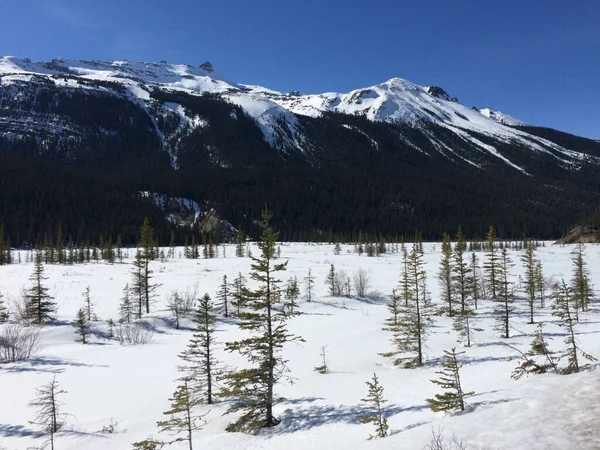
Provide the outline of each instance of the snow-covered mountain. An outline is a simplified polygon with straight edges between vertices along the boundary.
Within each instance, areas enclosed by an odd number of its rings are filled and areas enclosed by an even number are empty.
[[[177,168],[180,162],[179,148],[191,133],[202,134],[202,129],[212,126],[204,113],[165,97],[188,98],[209,96],[239,107],[230,111],[231,118],[236,119],[239,110],[252,119],[259,128],[267,145],[284,157],[314,160],[315,156],[329,152],[307,131],[306,118],[320,119],[334,113],[400,126],[397,138],[409,147],[430,155],[434,153],[479,168],[498,163],[526,174],[530,173],[531,159],[537,156],[548,157],[563,168],[578,168],[584,163],[600,164],[598,152],[558,143],[524,129],[525,123],[507,114],[487,108],[479,110],[465,106],[438,86],[422,86],[400,78],[394,78],[374,86],[354,90],[348,93],[330,93],[302,95],[298,92],[282,93],[263,87],[236,83],[217,73],[209,62],[194,66],[162,62],[98,61],[78,61],[57,58],[49,62],[32,63],[29,59],[3,56],[0,60],[0,112],[0,138],[15,140],[33,132],[38,143],[48,146],[59,145],[39,136],[42,131],[71,139],[85,132],[74,128],[73,123],[46,107],[42,118],[36,106],[38,99],[33,99],[26,105],[19,104],[19,100],[30,95],[32,89],[62,88],[71,93],[75,90],[122,96],[143,109],[150,119],[161,147],[169,153],[172,166]],[[204,146],[208,163],[227,167],[232,163],[223,157],[219,141]],[[354,125],[346,124],[346,128],[360,132],[372,148],[379,148],[378,139]],[[428,149],[406,133],[406,127],[417,131],[429,141]],[[506,151],[506,147],[519,148],[518,155]],[[175,123],[173,127],[165,127],[164,122]]]

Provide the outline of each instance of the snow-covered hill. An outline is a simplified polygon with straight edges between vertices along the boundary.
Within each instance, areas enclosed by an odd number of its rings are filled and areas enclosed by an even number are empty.
[[[424,449],[433,431],[442,430],[447,441],[454,435],[468,444],[467,450],[589,450],[599,448],[600,372],[597,365],[579,374],[566,376],[551,374],[531,376],[515,381],[509,376],[518,363],[509,359],[515,354],[505,343],[527,351],[537,325],[529,325],[519,277],[524,275],[518,252],[509,252],[515,264],[509,279],[515,283],[517,299],[511,339],[502,339],[496,331],[492,301],[481,300],[475,318],[477,328],[472,348],[458,342],[450,318],[436,317],[426,344],[424,368],[402,370],[378,354],[391,350],[390,332],[381,330],[389,313],[384,302],[398,283],[401,259],[397,252],[371,258],[354,253],[351,246],[342,246],[341,255],[334,255],[332,245],[282,244],[280,261],[290,260],[283,278],[296,276],[301,282],[310,270],[315,278],[313,302],[299,301],[302,314],[289,322],[290,331],[303,337],[306,342],[286,344],[284,352],[294,383],[277,385],[276,394],[286,398],[274,408],[281,424],[253,435],[224,432],[232,416],[222,416],[229,402],[198,406],[197,413],[208,413],[208,424],[194,435],[194,448],[228,449],[345,450]],[[70,414],[67,427],[56,435],[57,450],[126,450],[132,442],[148,437],[169,438],[157,432],[156,421],[163,420],[178,377],[179,354],[192,336],[189,318],[180,330],[173,329],[167,308],[167,296],[175,290],[215,296],[224,276],[249,275],[251,259],[234,257],[234,248],[228,244],[216,259],[182,260],[180,247],[172,260],[151,262],[153,281],[160,284],[152,313],[144,320],[155,329],[152,343],[135,346],[121,346],[116,340],[107,338],[108,319],[117,317],[122,289],[131,279],[133,252],[121,264],[94,263],[70,266],[45,266],[46,283],[58,306],[58,322],[42,329],[42,350],[27,362],[0,365],[0,446],[13,450],[39,447],[44,441],[41,427],[31,423],[35,409],[28,406],[37,388],[55,378],[66,392],[60,396],[63,412]],[[425,401],[441,390],[429,380],[436,378],[443,351],[456,346],[461,352],[463,388],[475,394],[466,400],[472,409],[464,414],[433,413]],[[376,372],[388,402],[383,406],[392,435],[384,439],[368,440],[375,428],[359,422],[356,416],[366,411],[361,399],[367,395],[366,383]],[[350,277],[362,267],[370,275],[372,298],[331,298],[324,282],[331,263]],[[33,265],[25,262],[27,252],[21,252],[22,263],[0,267],[0,291],[12,301],[20,295],[21,287],[29,287]],[[546,279],[571,279],[570,247],[547,245],[538,250]],[[596,357],[600,357],[600,326],[598,305],[595,300],[589,312],[581,314],[577,337],[583,350]],[[75,343],[74,318],[88,286],[99,321],[92,323],[93,335],[89,344]],[[234,317],[217,321],[217,357],[232,367],[243,365],[243,359],[224,350],[222,344],[242,336]],[[428,284],[434,304],[442,306],[436,275],[441,255],[439,242],[424,244]],[[562,349],[565,335],[551,315],[551,300],[536,310],[536,320],[543,321],[551,350]],[[591,279],[596,288],[600,279],[600,246],[586,245]],[[315,372],[325,345],[330,373],[323,375]],[[117,423],[113,434],[100,432],[109,423]],[[251,251],[256,256],[259,250],[252,244]],[[187,448],[183,442],[171,448]]]
[[[482,167],[482,159],[506,165],[523,173],[530,172],[521,162],[501,149],[507,146],[519,146],[534,156],[549,157],[562,168],[577,168],[585,161],[600,165],[600,159],[580,149],[573,149],[515,128],[525,123],[508,115],[489,108],[478,110],[464,106],[438,86],[425,87],[400,78],[394,78],[374,86],[354,90],[348,93],[327,93],[303,95],[297,92],[283,93],[259,86],[244,85],[229,80],[215,71],[208,61],[198,67],[164,62],[94,61],[77,61],[65,59],[55,59],[50,62],[34,63],[27,59],[3,56],[0,60],[0,89],[6,89],[14,83],[30,83],[43,78],[46,82],[67,88],[89,89],[107,82],[123,85],[131,99],[147,109],[152,107],[152,91],[178,92],[194,96],[210,94],[238,106],[258,124],[267,143],[283,155],[313,153],[314,145],[299,121],[299,116],[320,117],[330,112],[364,117],[369,120],[401,125],[422,130],[438,153],[446,157],[460,159],[475,167]],[[200,117],[188,117],[184,108],[163,106],[163,114],[175,113],[186,123],[188,131],[201,128],[207,123]],[[12,131],[26,129],[28,123],[12,122],[5,126]],[[440,127],[452,136],[443,138],[428,129],[432,126]],[[169,145],[169,137],[156,127],[165,148]],[[174,167],[177,167],[177,155],[170,149]],[[463,151],[464,145],[476,150],[474,154]],[[0,117],[0,126],[11,118]],[[216,164],[228,165],[214,157]],[[419,145],[414,142],[409,142],[414,147]]]

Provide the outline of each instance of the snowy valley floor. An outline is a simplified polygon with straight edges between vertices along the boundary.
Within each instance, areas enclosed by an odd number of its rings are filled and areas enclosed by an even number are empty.
[[[232,417],[221,415],[227,408],[227,402],[199,408],[208,412],[209,424],[195,435],[194,448],[215,450],[246,449],[424,449],[433,430],[442,430],[447,439],[454,435],[468,443],[470,449],[600,449],[600,369],[595,366],[579,374],[564,376],[549,374],[512,380],[510,374],[518,363],[508,359],[515,353],[503,344],[507,342],[526,352],[536,327],[528,324],[523,292],[518,292],[518,314],[512,322],[514,337],[504,340],[496,333],[491,302],[482,300],[476,316],[482,331],[476,332],[474,345],[468,349],[457,343],[449,318],[437,316],[426,344],[426,366],[416,369],[400,369],[377,353],[391,350],[390,332],[380,330],[388,313],[384,302],[399,282],[401,257],[398,252],[370,258],[352,253],[352,246],[342,246],[342,253],[335,256],[331,245],[281,244],[281,260],[290,260],[283,279],[297,275],[302,293],[309,267],[315,279],[315,301],[300,301],[302,315],[289,321],[290,331],[304,337],[306,343],[289,343],[284,351],[295,383],[276,387],[277,393],[288,399],[274,409],[282,424],[254,435],[224,432]],[[131,449],[131,443],[157,433],[156,421],[162,419],[176,384],[178,357],[191,336],[191,330],[174,330],[165,307],[168,295],[174,290],[186,291],[198,283],[200,295],[207,292],[214,298],[223,276],[249,275],[250,258],[234,258],[234,246],[227,246],[226,258],[189,260],[177,257],[165,262],[152,262],[156,282],[161,283],[152,314],[146,319],[155,327],[154,338],[148,345],[126,346],[102,337],[109,318],[117,319],[121,291],[131,278],[131,259],[111,265],[99,262],[72,266],[46,266],[47,285],[58,306],[58,322],[42,330],[42,350],[27,362],[0,365],[0,448],[19,450],[41,445],[40,428],[30,423],[34,412],[29,406],[36,388],[55,377],[66,392],[63,410],[71,415],[67,429],[57,435],[56,450]],[[433,413],[424,400],[441,391],[430,380],[435,378],[444,350],[455,347],[466,352],[461,358],[463,387],[476,393],[467,400],[473,410],[462,414]],[[325,279],[331,263],[351,276],[360,266],[370,272],[371,290],[382,293],[380,300],[329,298]],[[383,387],[391,436],[385,439],[367,440],[374,428],[359,423],[355,417],[365,411],[360,399],[367,394],[366,382],[376,372]],[[571,279],[571,248],[547,245],[537,250],[546,277]],[[75,342],[74,317],[83,304],[83,293],[88,285],[100,321],[93,325],[96,335],[88,346]],[[600,305],[593,303],[590,313],[582,313],[578,336],[583,350],[600,359]],[[16,298],[23,287],[29,287],[32,263],[0,266],[0,290],[9,298]],[[440,259],[440,244],[424,244],[429,286],[434,303],[440,305],[437,272]],[[563,348],[563,331],[555,325],[548,300],[546,308],[537,311],[537,320],[546,322],[552,348]],[[586,245],[586,258],[593,283],[600,288],[600,246]],[[219,319],[217,336],[221,344],[240,335],[233,319]],[[326,345],[331,373],[322,375],[312,369],[320,363],[320,348]],[[511,251],[513,282],[524,274],[518,252]],[[243,359],[220,348],[218,357],[230,366],[240,365]],[[119,423],[114,435],[98,432],[113,420]],[[481,264],[485,255],[477,253]]]

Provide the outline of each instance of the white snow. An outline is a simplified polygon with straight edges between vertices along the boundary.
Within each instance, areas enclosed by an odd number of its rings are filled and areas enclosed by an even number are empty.
[[[311,303],[301,302],[302,315],[289,322],[290,331],[305,337],[306,343],[286,345],[285,353],[295,384],[277,386],[276,393],[288,399],[275,407],[275,414],[282,419],[280,426],[251,435],[223,431],[231,416],[222,417],[227,402],[197,409],[209,413],[209,424],[195,435],[194,448],[227,449],[424,449],[432,430],[442,429],[449,439],[453,434],[467,441],[471,449],[599,449],[600,435],[597,425],[600,414],[600,371],[595,367],[580,374],[565,376],[551,374],[513,380],[509,377],[517,362],[508,360],[511,354],[504,341],[526,350],[536,325],[527,325],[524,300],[517,300],[519,314],[511,324],[515,337],[503,341],[494,330],[490,301],[480,301],[478,325],[485,330],[475,333],[475,344],[469,349],[458,344],[449,319],[437,317],[426,346],[426,367],[401,370],[377,353],[390,350],[390,333],[380,330],[387,315],[385,300],[329,298],[324,281],[330,264],[350,275],[360,267],[369,271],[373,290],[387,296],[398,284],[401,257],[396,253],[370,258],[351,253],[351,246],[342,246],[342,255],[335,256],[331,245],[281,244],[282,260],[288,260],[288,271],[282,278],[297,276],[301,284],[310,267],[315,278],[315,300]],[[42,329],[43,350],[30,361],[0,366],[0,445],[17,450],[42,445],[38,426],[30,423],[34,412],[26,405],[34,397],[35,389],[55,377],[66,392],[63,411],[71,414],[67,430],[57,434],[56,448],[63,450],[127,449],[135,441],[157,433],[155,421],[162,419],[176,384],[178,357],[190,338],[191,331],[171,329],[165,309],[167,295],[174,290],[186,290],[198,284],[200,295],[206,292],[214,296],[224,274],[232,279],[239,271],[248,276],[251,259],[234,257],[234,246],[227,245],[226,256],[208,260],[182,260],[180,247],[174,260],[151,262],[156,282],[161,283],[153,313],[146,319],[157,328],[152,343],[128,347],[96,336],[89,345],[74,342],[73,318],[83,303],[82,294],[88,285],[100,321],[93,326],[96,331],[106,331],[106,319],[116,319],[121,290],[130,279],[131,258],[113,265],[102,263],[68,266],[45,266],[48,286],[58,305],[58,323]],[[464,388],[476,392],[468,401],[474,410],[460,415],[431,413],[424,400],[440,391],[429,380],[434,378],[443,350],[455,346],[464,351],[462,377]],[[355,415],[364,411],[360,399],[367,395],[365,384],[376,371],[387,399],[386,411],[392,435],[384,439],[367,441],[373,427],[357,423]],[[570,279],[570,248],[548,245],[538,250],[546,277]],[[0,267],[0,291],[13,300],[28,285],[33,264],[23,263]],[[596,303],[589,313],[582,314],[578,338],[583,349],[596,357],[600,356],[600,312]],[[435,277],[440,257],[440,243],[425,244],[429,289],[435,302],[440,305],[438,284]],[[562,348],[563,332],[554,324],[549,305],[537,312],[554,349]],[[600,280],[600,245],[587,245],[587,260],[593,282]],[[241,336],[233,319],[218,321],[218,338],[221,343]],[[331,373],[323,376],[312,369],[320,363],[320,347],[326,345]],[[243,363],[240,357],[218,349],[218,357],[232,367]],[[511,271],[513,282],[523,275],[518,252],[510,251],[516,266]],[[112,419],[119,422],[117,434],[98,433]],[[252,244],[252,251],[256,256],[259,250]]]
[[[564,148],[549,141],[509,126],[526,124],[510,115],[489,108],[474,110],[446,97],[440,98],[429,93],[429,88],[401,78],[394,78],[374,86],[354,90],[348,93],[329,92],[320,94],[294,95],[255,85],[245,85],[232,82],[212,70],[181,64],[171,64],[166,62],[98,61],[78,61],[60,58],[47,63],[33,63],[27,59],[0,56],[0,74],[5,84],[31,74],[78,76],[85,79],[117,82],[127,85],[133,97],[142,102],[148,102],[149,94],[142,86],[181,91],[194,95],[205,93],[216,94],[242,107],[246,113],[257,121],[267,142],[272,145],[279,139],[283,139],[285,150],[292,148],[302,151],[304,147],[295,114],[317,117],[326,112],[335,112],[365,116],[368,120],[408,124],[415,127],[430,123],[445,127],[485,152],[490,153],[515,169],[524,170],[501,155],[496,149],[471,136],[467,131],[473,131],[507,143],[517,143],[537,152],[549,153],[564,167],[578,168],[580,161],[588,160],[600,164],[600,158]],[[439,143],[436,147],[443,154],[445,146]]]

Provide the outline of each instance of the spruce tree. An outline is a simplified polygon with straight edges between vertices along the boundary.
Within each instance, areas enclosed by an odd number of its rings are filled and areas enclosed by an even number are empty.
[[[391,340],[396,350],[391,352],[381,353],[385,357],[395,358],[393,364],[408,367],[422,366],[424,361],[424,343],[426,339],[428,326],[432,323],[432,307],[426,287],[426,272],[424,268],[423,257],[420,244],[415,243],[408,258],[409,290],[410,297],[407,306],[402,306],[398,329]]]
[[[152,272],[150,269],[150,262],[157,258],[156,243],[153,237],[153,231],[148,218],[146,216],[140,231],[140,239],[138,243],[139,250],[136,255],[136,263],[141,265],[141,285],[146,314],[150,314],[150,304],[154,291],[158,286],[158,285],[151,283],[152,276]]]
[[[329,373],[329,368],[326,353],[326,347],[328,346],[322,346],[321,349],[321,365],[314,368],[314,371],[316,371],[321,374],[325,374]]]
[[[230,289],[227,280],[227,275],[223,275],[222,282],[219,290],[217,293],[217,298],[222,302],[224,310],[224,317],[227,318],[229,317],[229,311],[228,307],[229,301],[229,291]]]
[[[326,278],[325,282],[328,287],[329,293],[331,297],[335,297],[338,294],[336,286],[336,275],[335,268],[333,264],[330,264],[330,269]]]
[[[56,309],[56,305],[53,301],[53,297],[48,294],[48,288],[43,285],[44,280],[48,279],[44,275],[44,269],[41,254],[37,251],[35,259],[35,264],[33,273],[30,278],[33,283],[32,287],[25,293],[26,301],[26,310],[28,319],[35,324],[42,324],[54,320],[54,314]]]
[[[401,249],[402,255],[402,269],[400,283],[400,294],[401,298],[404,302],[404,306],[408,306],[411,295],[409,265],[408,253],[404,242]]]
[[[593,297],[593,293],[590,284],[589,272],[584,258],[585,254],[585,248],[583,244],[579,243],[575,247],[571,253],[573,266],[573,274],[570,286],[571,294],[574,302],[573,304],[576,321],[579,321],[578,312],[581,311],[587,311]]]
[[[525,250],[521,257],[525,271],[525,291],[529,308],[529,312],[530,318],[529,323],[534,324],[534,312],[537,289],[537,278],[536,280],[537,272],[537,262],[535,258],[535,248],[533,242],[529,239],[527,239],[525,245]]]
[[[400,323],[400,319],[402,312],[402,305],[395,289],[393,289],[392,294],[389,298],[387,305],[386,305],[390,315],[385,321],[385,325],[381,330],[387,331],[391,331],[395,333],[399,332]]]
[[[193,450],[193,432],[201,430],[206,423],[204,418],[206,414],[200,415],[194,414],[193,409],[203,402],[190,386],[192,379],[184,377],[172,396],[170,409],[162,413],[170,417],[167,420],[156,422],[160,432],[166,432],[176,436],[185,433],[185,437],[178,437],[166,443],[168,445],[179,442],[187,442],[188,450]],[[160,444],[166,444],[161,442]]]
[[[367,414],[359,415],[357,418],[361,424],[372,423],[375,427],[375,434],[369,436],[369,439],[378,438],[383,438],[388,436],[389,428],[387,421],[385,417],[384,405],[387,401],[383,395],[383,388],[380,384],[376,374],[374,373],[371,381],[367,381],[368,391],[368,396],[360,400],[367,405],[371,411]]]
[[[248,298],[248,290],[246,286],[246,278],[239,272],[237,277],[234,280],[232,284],[232,289],[230,292],[232,299],[232,304],[236,309],[236,315],[239,316],[243,307],[244,307]]]
[[[485,246],[486,250],[486,259],[484,263],[484,268],[486,280],[492,300],[497,302],[500,292],[501,279],[500,268],[500,251],[497,247],[496,243],[497,239],[494,228],[495,227],[491,226],[486,237],[486,242]]]
[[[536,260],[535,277],[535,284],[537,295],[540,301],[540,308],[545,308],[546,286],[546,281],[543,274],[542,264],[540,260]]]
[[[471,258],[471,262],[469,266],[469,280],[468,280],[471,297],[473,300],[475,310],[478,308],[478,301],[480,297],[479,280],[478,274],[479,270],[478,261],[477,255],[472,251]]]
[[[567,367],[561,370],[561,373],[566,374],[578,373],[581,368],[580,356],[592,362],[597,360],[595,358],[581,350],[576,335],[576,325],[575,306],[580,299],[573,295],[570,289],[563,280],[557,289],[555,302],[553,306],[553,310],[552,315],[557,318],[559,326],[565,330],[567,334],[564,341],[566,347],[559,359],[567,358]]]
[[[8,321],[9,316],[8,309],[6,306],[2,292],[0,290],[0,323],[4,323]]]
[[[51,381],[41,387],[36,389],[36,394],[33,400],[29,404],[30,407],[36,408],[36,413],[34,419],[31,423],[41,425],[44,431],[48,436],[48,442],[51,450],[54,450],[55,436],[66,424],[66,418],[67,414],[61,412],[63,404],[58,398],[67,392],[62,390],[54,377]]]
[[[539,374],[546,373],[551,370],[558,372],[557,360],[550,351],[543,333],[543,324],[539,323],[529,350],[525,353],[513,346],[508,346],[518,353],[517,358],[522,361],[511,374],[511,378],[516,380],[528,374]]]
[[[313,286],[315,282],[313,277],[311,268],[309,268],[307,277],[304,278],[305,284],[305,297],[307,302],[311,302],[312,301],[313,293]]]
[[[82,342],[82,344],[87,344],[87,337],[90,333],[89,326],[89,322],[87,318],[83,308],[78,310],[75,323],[76,325],[76,333],[78,336],[76,340],[78,342]]]
[[[236,233],[235,241],[236,249],[235,251],[236,257],[244,257],[245,255],[244,245],[245,239],[243,232],[239,229]]]
[[[465,352],[456,352],[456,348],[452,348],[451,351],[444,350],[444,361],[442,364],[443,370],[435,372],[441,376],[436,380],[431,380],[431,382],[440,386],[445,391],[441,394],[437,394],[432,398],[426,399],[432,411],[436,412],[445,411],[465,410],[465,398],[474,394],[474,392],[464,392],[461,384],[460,375],[460,370],[461,366],[457,358]]]
[[[94,306],[91,300],[90,291],[90,287],[88,286],[85,291],[83,295],[84,296],[84,300],[86,320],[87,322],[91,322],[95,317],[94,309],[93,306]]]
[[[214,322],[215,318],[212,312],[213,305],[209,295],[205,294],[202,298],[199,299],[195,317],[194,319],[195,327],[194,333],[186,349],[180,354],[180,358],[187,363],[180,368],[186,375],[192,383],[190,387],[206,404],[213,404],[215,395],[214,388],[216,377],[221,374],[222,370],[217,367],[218,363],[214,355],[216,343],[214,334],[216,330]]]
[[[452,273],[453,269],[452,260],[452,247],[449,233],[443,233],[443,239],[441,249],[441,253],[442,257],[438,273],[438,278],[441,289],[441,300],[447,304],[447,312],[449,317],[453,317],[454,287],[452,281]]]
[[[129,284],[126,284],[123,290],[123,294],[119,307],[119,323],[123,323],[127,324],[131,323],[135,316],[134,307],[131,301]]]
[[[502,337],[506,338],[510,338],[510,319],[514,310],[513,306],[514,298],[512,284],[509,280],[509,268],[511,267],[512,263],[505,246],[500,252],[501,254],[499,264],[496,269],[496,273],[499,278],[500,283],[496,301],[496,309],[498,328],[502,332]]]
[[[298,305],[297,301],[300,295],[300,291],[298,285],[298,281],[296,276],[289,278],[285,290],[285,295],[286,303],[285,305],[291,313],[294,313]]]
[[[470,272],[465,254],[466,250],[466,245],[463,232],[461,227],[459,226],[456,237],[456,242],[452,258],[453,262],[451,272],[452,285],[457,299],[460,304],[461,312],[464,316],[467,308],[468,310],[467,300],[472,293],[469,281],[469,274]]]
[[[273,231],[270,225],[271,214],[266,210],[262,214],[260,225],[263,231],[258,247],[261,252],[260,258],[252,258],[251,278],[258,283],[258,288],[250,292],[246,304],[246,311],[240,312],[239,328],[249,334],[245,339],[226,343],[227,350],[239,353],[248,359],[251,367],[233,371],[226,378],[226,385],[221,394],[225,397],[233,399],[233,403],[226,413],[242,412],[241,416],[227,427],[227,431],[255,430],[262,427],[271,427],[280,423],[273,413],[273,406],[280,401],[274,392],[274,388],[284,377],[288,370],[281,353],[284,346],[287,342],[303,340],[287,331],[286,323],[292,315],[288,311],[274,309],[276,299],[273,293],[278,291],[277,273],[286,269],[287,262],[278,264],[273,263],[278,233]]]

